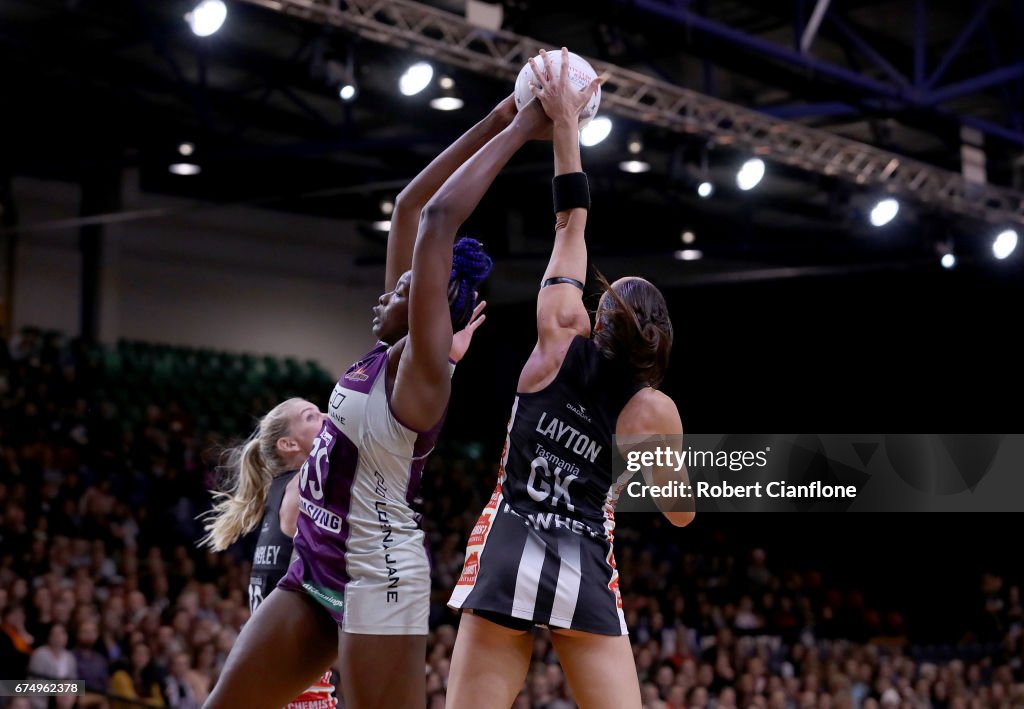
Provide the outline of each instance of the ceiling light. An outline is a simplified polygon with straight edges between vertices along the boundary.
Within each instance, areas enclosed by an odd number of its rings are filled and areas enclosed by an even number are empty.
[[[227,8],[223,0],[203,0],[196,5],[192,11],[184,16],[194,34],[200,37],[210,36],[219,30],[225,21],[227,14]]]
[[[453,96],[442,96],[432,99],[430,102],[430,106],[436,110],[445,111],[454,111],[462,108],[465,102],[460,98]]]
[[[650,164],[644,161],[638,160],[631,160],[627,161],[619,162],[619,167],[622,171],[635,174],[648,172],[651,168]]]
[[[201,172],[201,168],[198,164],[182,162],[169,165],[168,169],[172,174],[184,176],[190,176],[199,174]]]
[[[869,216],[869,220],[872,226],[879,227],[886,225],[894,219],[898,213],[900,206],[898,200],[891,198],[886,198],[877,202],[872,209]]]
[[[409,67],[402,75],[399,82],[399,88],[401,93],[406,96],[411,96],[417,94],[425,89],[430,83],[433,77],[433,69],[431,65],[425,62],[419,62]]]
[[[1016,231],[1009,229],[1000,233],[994,241],[992,246],[993,252],[996,258],[1001,260],[1006,258],[1012,254],[1016,247],[1018,242],[1018,235]]]
[[[676,250],[674,255],[677,260],[688,261],[700,260],[703,256],[702,251],[695,249]]]
[[[765,173],[765,164],[760,158],[754,158],[745,162],[738,173],[736,179],[739,189],[745,191],[751,190],[759,184]]]

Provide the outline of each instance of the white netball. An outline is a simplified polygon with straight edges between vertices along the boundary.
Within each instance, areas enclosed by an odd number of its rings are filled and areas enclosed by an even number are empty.
[[[591,65],[579,55],[569,52],[569,66],[568,77],[571,84],[578,90],[583,91],[598,75]],[[520,72],[516,80],[514,93],[517,110],[521,110],[534,97],[529,85],[534,79],[534,73],[529,63],[526,63]],[[599,87],[581,113],[579,126],[581,129],[595,117],[600,103],[601,93],[601,88]],[[557,50],[547,52],[548,59],[551,63],[551,76],[557,80],[561,67],[561,52]],[[539,55],[534,60],[539,70],[544,71],[544,59]]]

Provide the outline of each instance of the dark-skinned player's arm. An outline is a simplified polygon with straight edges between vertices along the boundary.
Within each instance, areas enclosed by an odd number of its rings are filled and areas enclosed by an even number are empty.
[[[419,431],[429,428],[439,420],[447,404],[450,392],[450,380],[448,360],[453,334],[449,311],[447,290],[452,267],[454,242],[457,230],[477,206],[497,175],[512,157],[525,143],[546,133],[550,122],[536,101],[531,101],[509,125],[455,171],[423,209],[414,250],[409,300],[409,334],[399,365],[391,403],[398,418]]]
[[[512,121],[516,113],[514,98],[509,96],[492,109],[487,116],[471,128],[426,166],[402,191],[395,200],[387,244],[384,292],[392,292],[402,274],[411,268],[413,250],[416,238],[421,211],[428,201],[455,170]]]

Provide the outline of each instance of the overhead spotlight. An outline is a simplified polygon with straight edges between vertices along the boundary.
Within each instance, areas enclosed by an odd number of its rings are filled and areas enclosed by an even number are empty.
[[[697,191],[698,195],[702,198],[708,198],[713,194],[714,190],[714,185],[709,181],[703,181],[697,186]]]
[[[384,232],[389,232],[391,227],[391,220],[380,220],[373,222],[372,226],[374,230]]]
[[[695,235],[693,231],[687,230],[681,234],[681,239],[684,244],[692,244],[695,240]]]
[[[436,110],[445,111],[452,111],[461,109],[465,103],[461,98],[454,96],[441,96],[431,100],[429,105]]]
[[[183,176],[190,176],[199,174],[202,168],[198,165],[193,163],[182,162],[180,163],[174,163],[169,165],[168,170],[173,174]]]
[[[227,8],[223,0],[202,0],[190,12],[185,15],[185,19],[194,34],[200,37],[207,37],[218,31],[226,20]]]
[[[323,62],[323,72],[327,83],[337,91],[340,100],[347,103],[356,99],[359,92],[358,83],[356,78],[354,50],[350,44],[344,61],[329,59]]]
[[[696,249],[684,249],[675,251],[674,256],[676,260],[689,261],[700,260],[703,256],[703,252]]]
[[[454,88],[455,84],[454,80],[447,76],[443,76],[439,78],[438,84],[442,91],[441,95],[434,98],[428,104],[436,110],[445,111],[452,111],[461,109],[464,105],[464,101],[455,93]]]
[[[600,116],[595,118],[582,129],[580,133],[580,144],[585,147],[592,147],[602,142],[609,136],[613,126],[611,119],[603,116]]]
[[[993,252],[996,258],[1002,260],[1010,256],[1016,248],[1018,241],[1018,235],[1016,230],[1008,229],[998,234],[992,245]]]
[[[650,164],[645,161],[639,160],[631,160],[627,161],[619,162],[619,167],[622,171],[635,174],[648,172],[651,168]]]
[[[189,142],[181,142],[178,147],[178,151],[180,155],[187,157],[193,154],[195,147],[193,143]]]
[[[953,253],[946,253],[941,257],[940,262],[943,268],[947,269],[951,269],[955,267],[957,260]]]
[[[394,208],[394,202],[388,199],[386,199],[381,201],[380,205],[380,209],[382,213],[386,216],[390,216],[393,212]]]
[[[759,184],[765,173],[765,164],[760,158],[752,158],[744,163],[737,174],[736,181],[739,189],[745,191],[751,190]]]
[[[636,136],[632,137],[627,145],[627,149],[630,154],[635,155],[639,154],[642,150],[643,146],[642,142],[640,138]]]
[[[402,75],[399,82],[399,88],[401,93],[406,96],[411,96],[419,93],[425,89],[430,83],[433,77],[433,67],[429,64],[425,62],[419,62],[409,67]]]
[[[900,206],[898,200],[891,198],[886,198],[877,202],[872,209],[869,215],[869,220],[872,226],[879,227],[886,225],[894,219],[899,211]]]

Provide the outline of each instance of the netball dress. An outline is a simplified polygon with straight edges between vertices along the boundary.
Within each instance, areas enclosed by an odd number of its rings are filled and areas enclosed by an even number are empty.
[[[541,625],[612,635],[626,634],[613,552],[614,512],[618,496],[633,473],[612,477],[612,447],[616,421],[621,409],[642,386],[631,383],[628,374],[601,355],[591,340],[578,336],[573,339],[556,378],[540,392],[517,394],[510,419],[497,485],[469,539],[463,572],[449,602],[450,607],[478,610]]]
[[[296,554],[281,587],[304,591],[325,608],[346,632],[362,634],[427,634],[430,586],[429,566],[418,514],[413,508],[426,456],[432,449],[442,422],[421,433],[400,423],[391,410],[385,384],[389,345],[381,343],[348,369],[332,391],[327,417],[308,459],[300,471],[300,512],[295,543]]]
[[[250,612],[255,613],[260,604],[278,584],[287,571],[293,548],[293,539],[282,532],[280,526],[280,509],[287,486],[298,471],[290,471],[274,477],[268,491],[252,566],[249,588]],[[334,687],[331,682],[331,672],[329,668],[314,684],[287,705],[284,709],[334,709],[338,702],[333,695]]]
[[[273,478],[268,491],[252,566],[248,591],[250,608],[253,613],[286,573],[290,562],[293,546],[292,538],[282,532],[280,526],[280,509],[287,486],[298,471],[288,471]]]

